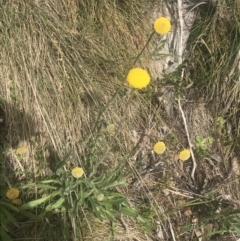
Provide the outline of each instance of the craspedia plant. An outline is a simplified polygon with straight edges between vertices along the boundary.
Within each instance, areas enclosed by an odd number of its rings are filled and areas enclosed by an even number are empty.
[[[164,17],[159,17],[161,18],[156,19],[154,23],[154,30],[159,34],[166,34],[170,31],[171,27],[171,24],[168,18]]]
[[[127,80],[130,86],[137,89],[141,89],[147,87],[149,85],[150,81],[150,76],[147,71],[141,68],[134,68],[130,70],[127,76]]]

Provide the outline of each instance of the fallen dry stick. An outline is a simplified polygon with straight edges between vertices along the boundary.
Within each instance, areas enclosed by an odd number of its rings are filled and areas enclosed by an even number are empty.
[[[192,179],[195,181],[194,176],[197,165],[196,162],[192,148],[192,146],[189,135],[186,119],[183,111],[181,106],[180,99],[178,99],[178,103],[179,107],[183,120],[186,133],[188,142],[189,144],[190,151],[193,163],[193,166],[191,174]]]

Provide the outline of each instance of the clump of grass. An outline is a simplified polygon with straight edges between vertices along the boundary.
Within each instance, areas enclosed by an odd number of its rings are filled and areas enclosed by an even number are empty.
[[[238,83],[239,81],[239,68],[238,64],[239,58],[240,44],[238,40],[240,36],[239,29],[240,24],[239,17],[239,5],[238,1],[226,1],[214,5],[209,3],[203,4],[198,9],[196,18],[189,40],[189,46],[188,57],[195,60],[192,62],[188,62],[188,66],[187,71],[189,76],[197,87],[201,89],[200,93],[205,97],[208,102],[212,103],[212,107],[215,112],[227,118],[233,127],[232,131],[234,135],[239,136],[239,112],[240,108],[239,101],[239,95],[240,91]]]
[[[198,209],[199,204],[195,203],[190,209],[192,213],[184,212],[185,218],[190,217],[189,221],[191,222],[188,227],[186,219],[183,228],[183,239],[189,239],[189,230],[194,230],[196,236],[201,225],[206,225],[206,228],[199,232],[200,236],[203,240],[216,239],[222,240],[230,235],[237,235],[239,226],[239,209],[238,204],[236,202],[239,198],[238,176],[232,175],[231,164],[234,156],[239,156],[238,148],[239,128],[239,112],[240,108],[239,101],[239,66],[236,64],[239,60],[239,53],[240,49],[239,40],[239,5],[238,1],[226,1],[215,4],[207,3],[200,4],[196,12],[196,18],[188,42],[188,49],[186,53],[186,60],[181,67],[184,68],[186,81],[193,83],[192,87],[190,91],[185,91],[181,88],[181,92],[186,94],[187,98],[194,101],[195,110],[188,111],[191,134],[195,133],[192,139],[197,137],[194,148],[197,154],[198,167],[197,174],[197,181],[200,186],[205,187],[200,192],[201,194],[211,190],[211,199],[208,203],[202,200],[200,201],[201,210]],[[217,175],[208,169],[208,165],[221,171]],[[199,108],[203,102],[206,116],[202,116]],[[196,182],[192,187],[188,186],[193,192],[198,194]],[[223,120],[221,127],[216,128],[215,120]],[[231,193],[229,202],[225,203],[227,194]],[[220,192],[223,202],[216,198]],[[205,211],[204,208],[213,210],[213,212]],[[183,87],[182,83],[177,82],[178,86]],[[181,176],[185,180],[185,173]],[[209,144],[205,146],[201,144],[205,143],[204,142]],[[210,161],[207,165],[205,161]],[[202,125],[196,122],[202,122]],[[197,201],[196,197],[193,202]],[[200,126],[201,130],[197,130]]]
[[[2,36],[2,42],[8,52],[2,51],[1,56],[5,59],[1,79],[6,79],[6,86],[2,90],[2,94],[8,102],[13,102],[28,113],[34,113],[37,120],[44,120],[43,130],[49,135],[56,149],[63,149],[62,139],[72,134],[80,141],[94,123],[98,109],[105,105],[118,84],[120,84],[132,57],[142,45],[136,46],[133,37],[140,39],[145,37],[142,32],[143,26],[137,16],[137,4],[135,9],[131,4],[125,3],[128,11],[123,13],[119,11],[117,4],[107,0],[104,4],[82,1],[79,5],[76,1],[67,6],[64,2],[58,3],[51,1],[46,6],[36,2],[31,4],[24,0],[20,5],[16,2],[7,3],[2,9],[2,16],[5,16],[3,24],[3,32],[10,32]],[[11,109],[7,109],[7,115],[11,118]],[[30,102],[34,103],[31,107],[27,104]],[[86,113],[90,112],[88,119]],[[25,133],[25,139],[29,133]],[[129,23],[129,16],[132,20]],[[8,44],[12,42],[12,47]],[[16,97],[12,97],[13,93]]]

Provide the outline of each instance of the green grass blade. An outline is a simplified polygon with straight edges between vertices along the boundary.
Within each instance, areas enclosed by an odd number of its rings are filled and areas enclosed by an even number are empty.
[[[60,194],[58,190],[57,192],[54,193],[42,198],[32,201],[31,201],[27,203],[22,205],[19,209],[20,210],[25,210],[34,208],[44,203],[53,197]]]

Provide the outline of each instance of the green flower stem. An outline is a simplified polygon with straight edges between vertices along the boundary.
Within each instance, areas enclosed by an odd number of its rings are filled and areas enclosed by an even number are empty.
[[[7,184],[9,189],[12,187],[7,177],[3,172],[1,175]]]
[[[152,32],[146,43],[139,54],[138,55],[134,61],[132,65],[133,66],[134,66],[141,56],[146,48],[150,42],[155,33],[156,32]]]
[[[135,89],[131,89],[130,93],[129,94],[129,95],[125,109],[125,110],[119,122],[118,129],[114,135],[113,138],[117,138],[116,137],[119,133],[121,131],[121,127],[124,119],[126,115],[128,107],[129,107],[130,101],[132,98],[136,90]],[[108,154],[108,153],[111,149],[110,145],[109,147],[107,147],[102,158],[101,159],[95,167],[95,169],[92,174],[96,174],[95,173],[99,165],[103,162],[105,158]]]
[[[103,113],[105,112],[115,99],[122,87],[127,76],[127,74],[126,73],[124,80],[120,86],[118,87],[116,91],[112,97],[108,102],[104,108],[99,112],[97,119],[95,123],[95,125],[92,132],[93,134],[96,129],[97,129],[99,122],[99,121]],[[132,65],[132,67],[134,66],[139,59],[150,42],[155,33],[156,32],[152,32],[146,43],[140,52],[135,59]],[[88,140],[91,136],[91,135],[86,139]]]
[[[131,100],[133,96],[136,91],[135,89],[131,89],[131,91],[130,91],[128,99],[126,105],[124,112],[120,119],[118,127],[118,130],[115,132],[114,137],[115,139],[116,137],[119,133],[121,131],[121,127],[123,123],[123,121],[126,115],[130,102],[130,100]]]
[[[116,91],[112,97],[108,102],[101,112],[99,114],[97,118],[96,123],[93,129],[92,134],[97,129],[99,122],[100,119],[102,115],[107,109],[115,99],[122,87],[124,83],[123,81],[122,84],[118,87]],[[115,134],[114,137],[116,137],[119,133],[121,129],[122,121],[125,118],[130,101],[132,99],[134,92],[135,94],[135,89],[131,89],[125,110],[123,115],[120,121],[118,130]],[[139,59],[150,42],[155,33],[156,32],[152,32],[146,43],[140,52],[137,56],[132,65],[132,67],[134,66]],[[105,158],[108,154],[108,153],[111,148],[109,146],[105,151],[105,153],[102,158],[98,163],[98,164],[93,172],[94,174],[97,169],[97,168],[100,164]],[[87,138],[85,142],[88,142],[89,138],[90,139],[92,135],[91,133]],[[125,80],[126,78],[128,76],[125,76]]]

